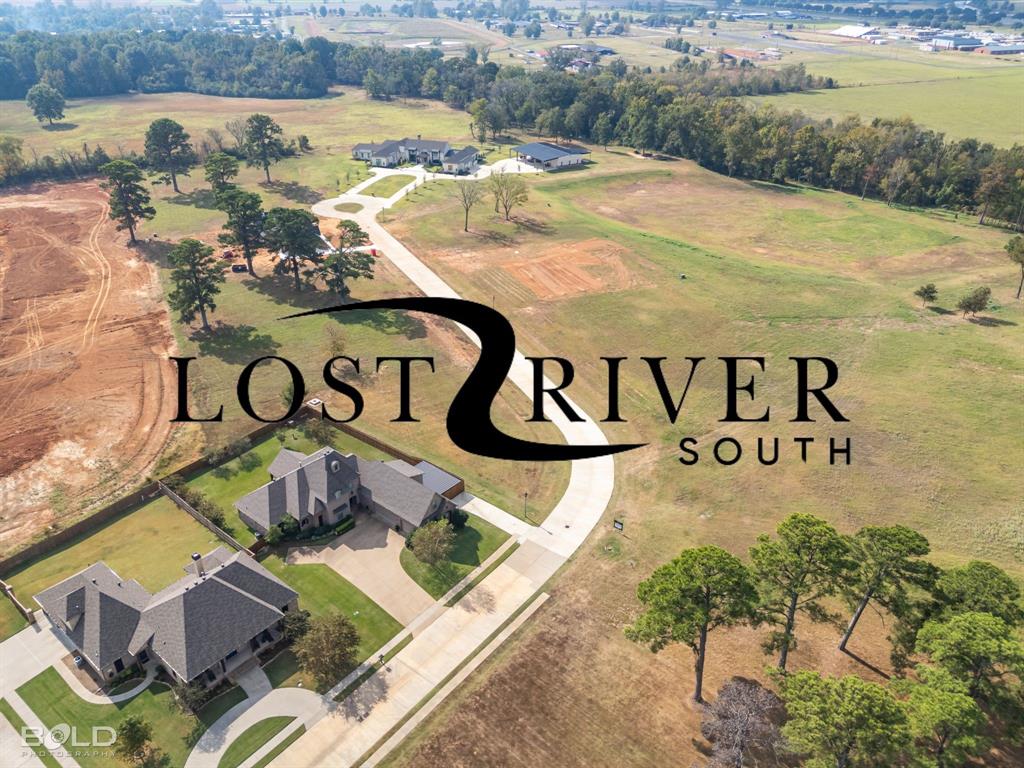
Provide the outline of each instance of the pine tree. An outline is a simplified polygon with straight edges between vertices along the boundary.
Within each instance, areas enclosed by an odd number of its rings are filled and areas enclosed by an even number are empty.
[[[213,255],[213,248],[191,238],[187,238],[178,243],[170,252],[169,259],[172,266],[171,278],[174,288],[169,297],[170,307],[179,313],[182,322],[190,324],[198,313],[201,318],[203,330],[210,331],[207,313],[216,310],[216,297],[221,291],[220,285],[226,281],[222,267]]]
[[[149,205],[150,197],[142,182],[144,177],[141,170],[134,164],[125,160],[116,160],[100,166],[99,171],[108,178],[100,186],[109,193],[110,218],[116,221],[118,231],[128,229],[130,237],[130,244],[137,244],[136,228],[142,220],[153,218],[156,213],[156,209]]]

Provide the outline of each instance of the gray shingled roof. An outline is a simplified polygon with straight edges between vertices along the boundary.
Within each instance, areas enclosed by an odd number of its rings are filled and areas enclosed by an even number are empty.
[[[316,515],[324,510],[328,501],[334,498],[336,492],[347,493],[348,489],[359,482],[353,458],[344,456],[332,448],[323,448],[309,455],[302,457],[294,468],[282,475],[275,474],[274,467],[285,468],[294,460],[296,452],[283,449],[269,467],[275,479],[236,501],[235,508],[266,529],[279,523],[286,514],[300,521],[304,515]]]
[[[443,151],[449,146],[447,141],[423,139],[413,139],[407,137],[400,142],[401,145],[405,146],[407,150],[414,151]]]
[[[438,495],[420,483],[397,471],[383,462],[367,460],[357,456],[360,480],[363,486],[370,490],[374,502],[406,521],[415,526],[420,526],[426,517],[433,513],[443,501]]]
[[[153,649],[182,679],[191,680],[284,616],[280,609],[296,598],[297,593],[243,552],[236,552],[201,577],[191,573],[153,596],[142,615],[139,635],[149,640]]]
[[[444,161],[452,163],[461,163],[467,160],[475,159],[479,152],[474,146],[468,146],[458,150],[452,150],[445,156]]]
[[[272,478],[279,478],[298,468],[306,457],[306,455],[298,451],[287,449],[282,449],[269,466],[268,470]]]
[[[36,595],[35,599],[51,619],[63,624],[62,629],[96,669],[103,669],[124,654],[139,623],[141,612],[151,596],[136,580],[124,581],[103,562],[99,562]]]
[[[51,618],[64,622],[70,639],[99,670],[123,656],[137,653],[148,644],[182,679],[192,679],[283,617],[281,608],[296,599],[298,594],[245,553],[219,548],[201,558],[205,575],[199,577],[195,561],[185,567],[188,575],[152,596],[135,581],[124,582],[101,561],[39,594],[36,599]]]

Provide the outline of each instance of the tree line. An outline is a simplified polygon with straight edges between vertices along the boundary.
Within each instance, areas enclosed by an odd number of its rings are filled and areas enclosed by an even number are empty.
[[[115,82],[145,88],[157,80],[169,89],[252,95],[321,95],[331,82],[364,87],[373,98],[416,97],[441,100],[458,110],[473,106],[475,126],[486,134],[499,134],[509,128],[530,129],[560,139],[578,139],[605,145],[616,141],[644,152],[659,152],[693,160],[706,168],[732,176],[783,183],[795,181],[884,200],[889,205],[935,206],[978,212],[982,223],[991,218],[1020,228],[1024,223],[1024,145],[1001,149],[975,139],[951,140],[908,119],[823,120],[766,106],[749,105],[731,96],[741,93],[800,89],[816,85],[801,67],[785,67],[771,73],[728,75],[704,62],[689,62],[661,75],[646,75],[616,60],[595,75],[572,75],[554,67],[532,72],[517,66],[499,67],[473,47],[463,57],[445,58],[439,49],[398,50],[330,42],[322,38],[282,42],[192,33],[173,43],[129,33],[87,35],[74,38],[19,34],[0,43],[0,94],[20,93],[40,78],[60,92],[60,82],[71,91],[104,92]],[[82,62],[98,62],[100,76],[86,77]],[[103,39],[116,41],[95,50]]]
[[[990,728],[1015,744],[1024,730],[1024,643],[1020,638],[1024,612],[1020,588],[1010,576],[993,564],[977,560],[945,571],[927,560],[930,546],[923,534],[903,526],[869,526],[848,537],[820,518],[798,512],[781,521],[774,536],[761,535],[749,552],[749,564],[713,544],[686,550],[638,585],[637,596],[644,609],[625,635],[657,652],[674,643],[686,644],[694,652],[694,701],[703,704],[703,673],[709,645],[716,630],[743,624],[767,629],[762,649],[777,656],[776,681],[781,701],[758,685],[733,680],[720,691],[717,702],[704,710],[704,731],[713,744],[712,766],[745,765],[749,749],[770,747],[794,753],[819,766],[959,766],[987,749]],[[887,687],[852,675],[835,679],[807,670],[789,673],[789,653],[797,647],[798,628],[803,620],[845,626],[837,646],[844,652],[868,607],[892,618],[891,658],[898,675]],[[775,734],[780,709],[786,724]]]

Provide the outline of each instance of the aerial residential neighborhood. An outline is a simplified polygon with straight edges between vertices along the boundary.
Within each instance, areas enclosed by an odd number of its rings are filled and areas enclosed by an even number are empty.
[[[0,8],[0,768],[506,768],[1018,768],[1024,764],[1024,586],[1020,472],[1024,442],[1024,2],[568,2],[279,3],[266,0],[138,0],[130,4],[17,0]]]

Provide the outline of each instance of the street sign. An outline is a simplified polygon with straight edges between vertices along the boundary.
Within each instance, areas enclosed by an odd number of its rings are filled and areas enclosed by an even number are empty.
[[[613,526],[615,530],[622,531],[624,530],[624,522],[617,519],[613,521]]]

